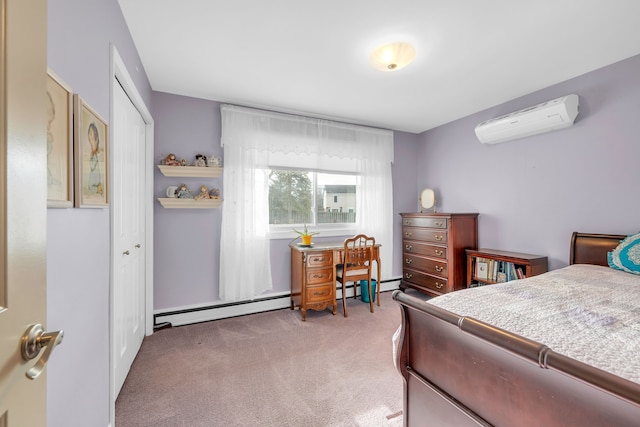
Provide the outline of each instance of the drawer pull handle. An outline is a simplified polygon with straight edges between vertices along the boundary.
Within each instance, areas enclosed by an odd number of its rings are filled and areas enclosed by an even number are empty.
[[[435,254],[438,256],[441,256],[445,253],[441,250],[435,250]]]
[[[435,287],[439,290],[443,288],[444,286],[443,284],[436,282],[435,285]]]
[[[405,245],[405,250],[410,251],[412,250],[412,245]]]
[[[436,237],[435,235],[435,240],[437,241],[441,241],[443,240],[443,236],[441,235],[437,235]]]
[[[435,270],[438,272],[441,272],[445,269],[441,266],[437,266],[439,265],[435,266]]]
[[[435,223],[437,227],[443,227],[444,223],[442,221],[438,221]]]
[[[410,279],[412,278],[412,274],[408,273],[405,273],[405,277],[406,279]]]
[[[313,258],[313,261],[316,262],[324,262],[325,260],[325,258],[323,257],[317,257]]]
[[[411,225],[411,221],[409,220],[405,220],[404,223],[404,225]]]
[[[327,293],[326,289],[325,291],[316,291],[314,292],[314,296],[323,296],[327,294]]]
[[[412,236],[412,233],[409,232],[405,232],[405,237],[407,237],[407,238]]]
[[[406,258],[405,260],[405,264],[408,265],[410,265],[412,261],[412,259]]]
[[[325,276],[321,274],[315,274],[314,273],[313,278],[322,278]]]

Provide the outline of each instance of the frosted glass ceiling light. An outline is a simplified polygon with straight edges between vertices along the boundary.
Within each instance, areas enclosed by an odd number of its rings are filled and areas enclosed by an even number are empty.
[[[400,69],[412,62],[416,54],[415,48],[411,44],[404,42],[393,42],[378,47],[371,53],[370,60],[374,68],[383,71],[395,71]]]

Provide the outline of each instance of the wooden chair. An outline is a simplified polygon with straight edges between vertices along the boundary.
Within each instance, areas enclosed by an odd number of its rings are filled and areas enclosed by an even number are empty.
[[[352,238],[346,239],[344,243],[344,247],[342,255],[341,264],[336,265],[336,282],[340,282],[342,287],[342,295],[344,316],[348,317],[346,297],[346,283],[350,282],[354,282],[354,298],[357,298],[357,286],[361,280],[367,280],[368,284],[370,311],[374,312],[373,304],[374,296],[372,292],[371,275],[375,242],[375,238],[367,236],[363,234],[359,234]]]

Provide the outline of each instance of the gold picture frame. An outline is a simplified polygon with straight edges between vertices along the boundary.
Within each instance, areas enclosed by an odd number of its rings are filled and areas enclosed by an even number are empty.
[[[76,179],[75,180],[75,206],[82,208],[97,208],[108,207],[109,203],[109,151],[108,126],[105,120],[86,103],[77,93],[74,97],[74,158]]]
[[[47,192],[47,208],[72,208],[74,203],[74,195],[73,180],[74,176],[73,157],[73,93],[70,87],[49,68],[47,74]]]

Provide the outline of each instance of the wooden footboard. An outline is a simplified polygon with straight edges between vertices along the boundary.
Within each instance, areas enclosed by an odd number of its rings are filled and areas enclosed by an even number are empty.
[[[404,414],[405,426],[543,426],[547,427],[562,426],[619,427],[637,425],[640,421],[640,385],[626,380],[554,352],[546,346],[473,319],[459,316],[396,290],[392,296],[400,305],[403,317],[402,328],[397,354],[397,366],[404,379]]]

